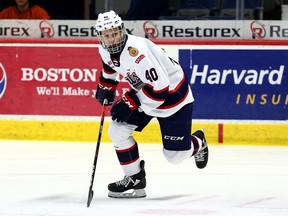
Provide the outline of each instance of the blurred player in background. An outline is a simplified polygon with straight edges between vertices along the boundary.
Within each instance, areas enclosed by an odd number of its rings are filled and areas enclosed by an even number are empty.
[[[95,97],[102,105],[105,98],[109,101],[107,105],[112,105],[111,112],[112,120],[108,132],[115,148],[118,159],[125,175],[123,180],[117,181],[108,185],[108,197],[118,198],[133,197],[131,198],[145,197],[146,175],[144,168],[144,160],[140,160],[137,142],[132,135],[133,131],[141,131],[149,122],[152,118],[156,117],[160,125],[163,145],[163,153],[166,159],[173,164],[177,164],[188,158],[195,157],[196,166],[201,169],[207,165],[208,159],[208,148],[203,131],[199,130],[191,135],[191,122],[194,98],[187,79],[184,72],[179,64],[168,56],[162,49],[149,40],[141,37],[126,34],[122,20],[113,10],[105,13],[100,13],[96,22],[96,29],[101,44],[99,51],[103,64],[103,69],[100,74],[100,78]],[[119,73],[123,76],[131,86],[131,90],[122,95],[121,99],[113,103],[115,97]]]
[[[8,7],[4,9],[0,12],[0,19],[46,19],[44,20],[50,19],[50,16],[46,10],[39,6],[32,2],[34,1],[31,0],[15,0],[15,5]]]

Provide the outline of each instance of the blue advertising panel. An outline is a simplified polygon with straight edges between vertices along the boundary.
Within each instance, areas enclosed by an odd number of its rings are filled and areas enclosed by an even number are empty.
[[[288,50],[270,49],[199,49],[179,49],[179,61],[186,73],[190,81],[195,99],[193,117],[195,119],[230,119],[253,120],[288,120],[288,112],[287,108],[288,104]]]

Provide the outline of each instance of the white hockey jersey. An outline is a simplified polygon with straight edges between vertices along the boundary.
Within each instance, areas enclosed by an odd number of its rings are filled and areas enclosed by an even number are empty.
[[[119,73],[125,78],[132,88],[136,90],[136,94],[141,104],[140,108],[148,115],[156,117],[166,117],[175,113],[185,105],[194,101],[192,92],[185,74],[180,65],[172,59],[157,45],[145,38],[132,35],[128,35],[125,45],[121,53],[117,55],[112,55],[100,45],[99,52],[103,62],[103,77],[110,79],[116,80]]]

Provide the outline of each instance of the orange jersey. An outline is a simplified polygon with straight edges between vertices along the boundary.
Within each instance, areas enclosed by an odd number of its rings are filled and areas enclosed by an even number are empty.
[[[11,6],[2,10],[0,13],[0,19],[50,19],[49,13],[39,6],[35,5],[34,5],[31,7],[22,12],[19,11],[16,6]]]

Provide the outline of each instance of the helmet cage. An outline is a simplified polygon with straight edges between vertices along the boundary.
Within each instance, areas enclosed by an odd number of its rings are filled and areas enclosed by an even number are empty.
[[[111,11],[103,13],[100,13],[96,22],[96,30],[98,38],[103,48],[107,50],[108,52],[112,54],[116,53],[121,52],[122,49],[125,43],[125,30],[124,25],[121,18],[120,18],[118,14],[111,10]],[[110,38],[114,37],[117,43],[117,44],[110,45],[109,41],[108,40],[109,36]]]
[[[125,43],[125,30],[122,22],[122,25],[118,27],[109,29],[102,31],[97,32],[98,34],[98,38],[103,48],[107,50],[110,54],[114,54],[122,51],[123,47]],[[109,37],[113,37],[118,43],[110,45],[106,41],[110,39],[106,39],[106,36],[109,35]]]

